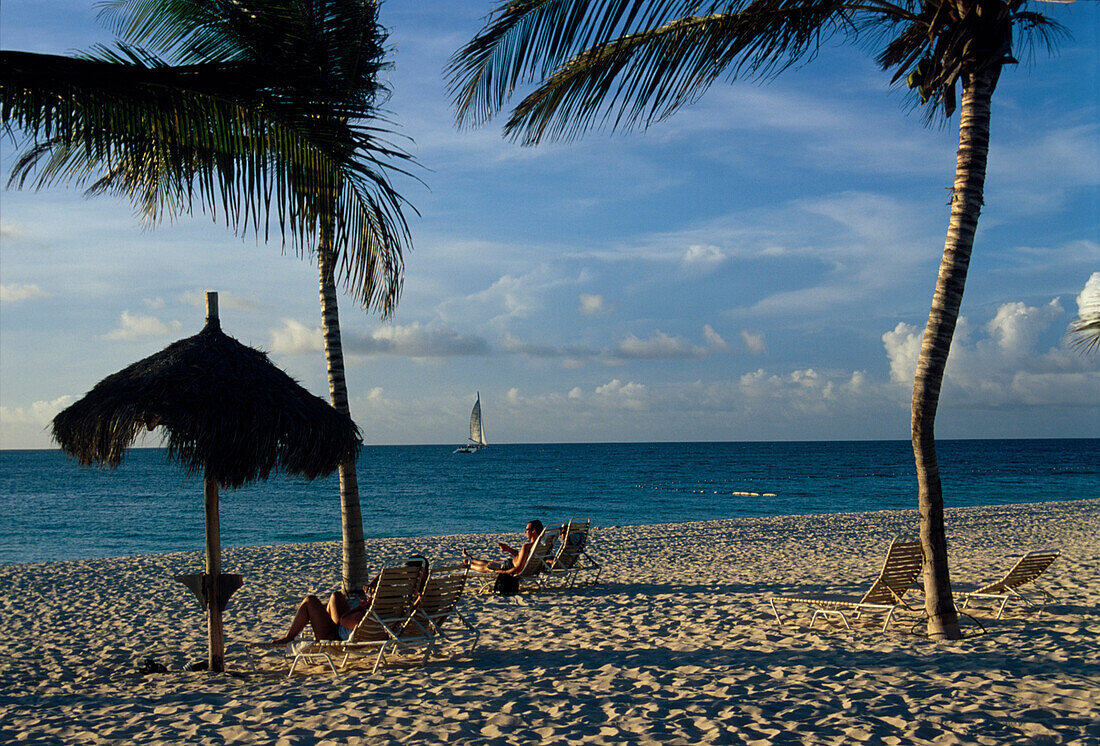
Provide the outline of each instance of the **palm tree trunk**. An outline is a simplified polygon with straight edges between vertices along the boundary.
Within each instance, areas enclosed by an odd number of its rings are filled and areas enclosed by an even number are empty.
[[[952,595],[948,565],[942,488],[935,447],[934,424],[944,372],[960,309],[975,234],[982,205],[988,152],[991,96],[996,80],[996,70],[970,76],[965,80],[961,107],[959,144],[949,226],[935,292],[917,366],[912,399],[912,439],[919,489],[920,534],[925,558],[924,575],[928,635],[957,640],[962,636]]]
[[[331,403],[339,411],[350,415],[347,387],[345,377],[333,259],[331,226],[327,224],[322,227],[318,252],[319,288],[326,363]],[[344,590],[358,592],[367,582],[365,548],[355,458],[351,456],[339,465],[342,542],[342,583]]]

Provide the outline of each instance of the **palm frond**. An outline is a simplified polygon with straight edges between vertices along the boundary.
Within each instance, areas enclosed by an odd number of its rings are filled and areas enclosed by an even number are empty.
[[[387,68],[386,32],[377,22],[378,3],[361,0],[268,0],[255,6],[234,0],[112,0],[103,6],[122,36],[133,43],[149,44],[183,64],[222,60],[255,64],[265,68],[264,81],[257,81],[259,93],[279,121],[287,122],[329,157],[336,170],[323,184],[315,184],[307,172],[291,173],[286,186],[298,199],[279,208],[293,215],[306,215],[313,226],[331,221],[333,247],[339,255],[339,280],[365,306],[387,316],[394,311],[401,287],[404,248],[412,242],[403,209],[414,209],[393,187],[388,175],[398,173],[416,178],[407,167],[415,164],[410,154],[391,141],[396,132],[380,106],[390,95],[378,74]]]
[[[1071,347],[1077,348],[1086,353],[1094,353],[1100,349],[1100,312],[1095,312],[1091,314],[1083,314],[1071,323],[1069,331]]]
[[[448,87],[452,94],[459,124],[481,125],[501,108],[518,86],[547,77],[568,60],[587,49],[601,45],[621,36],[657,28],[681,17],[716,12],[714,8],[725,3],[696,0],[658,0],[648,3],[620,0],[505,0],[492,11],[483,29],[453,56],[445,71]]]
[[[620,2],[591,3],[531,0],[502,4],[480,34],[453,57],[447,72],[459,123],[481,124],[522,84],[538,80],[541,84],[516,107],[506,125],[506,134],[531,145],[545,138],[573,138],[593,127],[610,123],[613,129],[647,126],[695,100],[719,78],[770,77],[791,66],[814,58],[822,42],[835,33],[855,33],[858,29],[853,20],[859,13],[896,20],[914,17],[908,8],[885,0],[734,0],[704,3],[633,3],[629,15]],[[592,18],[578,19],[572,14],[589,12]]]
[[[42,186],[63,181],[88,185],[91,193],[111,192],[125,197],[150,221],[200,208],[240,232],[262,232],[266,239],[273,221],[300,256],[313,254],[322,221],[332,221],[332,247],[340,256],[338,281],[365,307],[390,316],[400,295],[404,249],[412,242],[403,210],[414,209],[392,186],[390,174],[413,175],[413,158],[394,141],[395,129],[379,105],[389,94],[378,75],[386,66],[385,33],[377,23],[377,4],[360,0],[270,0],[251,10],[236,0],[112,0],[102,8],[131,43],[148,43],[178,58],[171,63],[137,47],[97,48],[83,59],[5,52],[0,57],[0,104],[6,129],[20,131],[33,140],[12,171],[12,184]]]

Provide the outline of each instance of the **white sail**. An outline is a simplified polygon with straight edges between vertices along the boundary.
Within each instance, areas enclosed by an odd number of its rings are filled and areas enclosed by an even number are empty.
[[[470,422],[470,440],[477,444],[483,446],[487,445],[484,435],[482,423],[480,400],[479,392],[477,399],[471,413]]]

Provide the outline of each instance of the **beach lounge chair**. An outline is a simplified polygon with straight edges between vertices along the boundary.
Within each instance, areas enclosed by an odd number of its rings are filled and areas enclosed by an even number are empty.
[[[461,636],[473,637],[468,652],[472,653],[478,641],[480,633],[476,628],[456,607],[463,596],[469,569],[463,564],[437,566],[433,568],[412,616],[432,637],[433,652],[439,650],[445,643],[450,642]],[[456,618],[466,629],[462,632],[457,633],[452,630],[457,626],[453,623],[445,630],[447,620]]]
[[[590,575],[585,581],[584,585],[593,585],[597,583],[602,567],[587,551],[591,522],[588,518],[581,519],[573,518],[560,531],[561,538],[556,552],[550,562],[548,571],[551,578],[561,578],[563,587],[568,588],[576,585],[581,575],[586,573]]]
[[[855,619],[868,612],[886,612],[886,618],[881,631],[886,632],[896,610],[902,608],[912,611],[903,601],[903,597],[916,580],[923,566],[923,554],[919,540],[898,538],[892,541],[879,576],[864,595],[858,599],[838,596],[772,597],[768,599],[778,622],[783,623],[776,606],[776,602],[798,603],[810,606],[813,611],[810,627],[815,623],[818,616],[840,617],[846,628],[851,629],[846,613],[854,613]]]
[[[369,608],[347,640],[299,640],[287,645],[278,645],[268,642],[246,642],[245,647],[251,657],[254,652],[274,648],[284,648],[287,657],[293,657],[287,677],[292,675],[299,662],[326,662],[335,676],[339,676],[332,657],[343,656],[338,667],[343,668],[352,655],[376,654],[372,674],[385,662],[385,655],[403,645],[430,644],[430,634],[412,616],[416,600],[423,584],[423,568],[402,566],[382,568]],[[425,660],[430,652],[429,648],[425,653]]]
[[[546,587],[546,581],[556,538],[560,530],[559,526],[545,528],[537,538],[534,546],[518,576],[519,582],[519,590],[538,590]],[[485,573],[471,572],[470,576],[482,581],[476,592],[480,594],[493,592],[494,585],[498,573],[489,572]]]
[[[971,592],[959,593],[963,600],[962,608],[966,608],[973,599],[1001,601],[997,611],[996,619],[1000,619],[1008,600],[1013,597],[1020,599],[1028,606],[1038,605],[1040,615],[1044,605],[1054,597],[1034,581],[1061,555],[1056,551],[1034,551],[1024,554],[1008,572],[999,580]],[[1041,603],[1037,603],[1020,591],[1020,587],[1029,584],[1043,597]]]

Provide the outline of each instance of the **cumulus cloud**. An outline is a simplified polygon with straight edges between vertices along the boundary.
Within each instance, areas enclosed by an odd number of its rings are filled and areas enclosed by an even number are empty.
[[[608,311],[603,295],[597,294],[585,294],[581,293],[579,297],[580,305],[579,309],[582,314],[589,315],[597,315]]]
[[[1008,355],[1020,356],[1033,350],[1041,332],[1048,328],[1054,320],[1064,312],[1058,298],[1054,298],[1045,308],[1031,308],[1020,302],[1006,303],[1000,306],[996,314],[986,327],[991,337],[1002,351]]]
[[[1078,316],[1083,316],[1087,313],[1100,311],[1100,272],[1094,272],[1089,277],[1082,291],[1076,298],[1076,302],[1078,309]]]
[[[998,307],[991,320],[982,327],[971,327],[962,317],[953,341],[944,376],[944,391],[963,396],[968,405],[986,407],[1050,404],[1096,407],[1096,391],[1100,390],[1100,373],[1079,356],[1070,355],[1064,347],[1041,348],[1042,335],[1064,316],[1064,310],[1056,297],[1044,306],[1029,306],[1020,302],[1007,302]],[[891,382],[903,386],[912,385],[924,330],[900,322],[893,330],[883,334],[882,339],[889,365]]]
[[[894,329],[882,335],[882,340],[889,363],[891,380],[898,384],[912,383],[915,375],[923,334],[921,329],[914,326],[899,322]]]
[[[324,347],[322,330],[318,327],[311,328],[293,319],[283,319],[282,327],[271,331],[270,351],[274,354],[294,354],[311,353],[322,351]]]
[[[644,385],[632,381],[624,383],[618,379],[613,379],[607,383],[596,387],[595,394],[604,405],[632,410],[641,410],[647,408],[644,399],[647,390]]]
[[[120,326],[104,335],[107,339],[116,340],[133,340],[146,337],[163,336],[181,329],[183,325],[178,321],[173,321],[166,323],[155,317],[123,311],[120,317]]]
[[[786,374],[772,373],[762,369],[741,375],[735,390],[741,406],[753,413],[765,413],[766,417],[807,415],[818,416],[833,416],[858,414],[864,412],[896,394],[887,390],[877,390],[869,384],[863,372],[825,371],[808,368],[794,370]]]
[[[0,406],[0,423],[7,425],[29,425],[39,427],[46,427],[60,411],[75,401],[75,396],[65,395],[48,401],[37,401],[26,407],[14,407]]]
[[[1071,327],[1075,335],[1072,344],[1086,344],[1079,335],[1083,330],[1091,327],[1095,328],[1096,323],[1100,323],[1100,272],[1095,272],[1089,277],[1083,290],[1076,298],[1078,313]]]
[[[759,354],[766,352],[765,336],[763,332],[752,332],[748,330],[743,330],[739,333],[743,343],[750,353]]]

